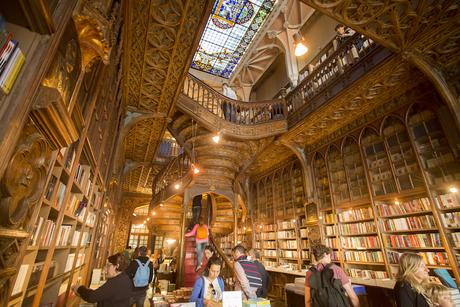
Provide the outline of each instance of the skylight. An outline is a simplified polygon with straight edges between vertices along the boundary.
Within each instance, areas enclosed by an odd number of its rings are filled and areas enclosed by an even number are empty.
[[[225,78],[229,78],[252,40],[270,12],[276,0],[216,0],[214,6],[191,65],[190,67]]]

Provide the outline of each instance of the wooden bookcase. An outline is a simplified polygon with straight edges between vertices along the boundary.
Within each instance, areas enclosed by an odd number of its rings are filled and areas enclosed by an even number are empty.
[[[10,95],[0,97],[0,102],[6,106],[13,100],[23,109],[18,108],[39,133],[49,142],[48,146],[54,149],[42,188],[39,200],[30,213],[30,231],[27,238],[28,242],[19,255],[20,267],[14,279],[13,292],[9,299],[8,306],[74,306],[80,302],[70,290],[71,285],[78,283],[88,285],[92,269],[96,267],[102,268],[110,251],[113,232],[113,203],[106,197],[107,178],[110,170],[116,133],[121,117],[120,101],[116,99],[118,85],[117,76],[118,67],[116,52],[112,53],[105,66],[99,59],[93,59],[91,67],[82,67],[81,50],[78,44],[78,37],[72,17],[74,2],[65,0],[59,5],[61,13],[53,17],[57,31],[47,38],[18,25],[8,24],[9,30],[16,33],[26,54],[26,62]],[[32,102],[41,101],[42,91],[60,96],[50,96],[50,104],[24,107],[23,96]],[[57,87],[53,78],[63,72],[59,68],[68,70]],[[17,126],[22,119],[9,112],[9,120]],[[55,63],[61,63],[62,49],[68,51],[64,68]],[[67,128],[64,123],[71,125]]]
[[[429,269],[447,269],[460,285],[458,264],[460,260],[460,172],[459,132],[444,127],[450,119],[441,104],[421,102],[405,106],[390,116],[382,118],[365,127],[360,128],[309,154],[315,192],[314,202],[318,205],[318,220],[315,224],[319,226],[323,243],[333,249],[333,261],[341,265],[356,282],[363,279],[394,279],[398,257],[405,251],[418,252],[423,256]],[[309,248],[307,215],[296,212],[298,235],[299,263],[303,269],[309,262]],[[279,177],[279,167],[257,178],[255,182],[258,191],[263,189],[266,178]],[[266,210],[263,199],[255,192],[255,211]],[[292,216],[271,220],[277,225],[280,234],[280,223]],[[277,200],[286,197],[274,195],[272,199]],[[273,194],[279,194],[279,188],[275,188]],[[278,238],[278,245],[285,243]],[[264,216],[271,216],[269,212],[264,212]],[[256,219],[256,224],[264,222]],[[284,250],[278,246],[279,252]]]
[[[285,220],[277,221],[277,230],[276,234],[278,253],[278,265],[287,269],[294,270],[299,270],[301,266],[300,258],[301,256],[301,242],[299,234],[299,230],[296,219],[291,219],[289,220]]]

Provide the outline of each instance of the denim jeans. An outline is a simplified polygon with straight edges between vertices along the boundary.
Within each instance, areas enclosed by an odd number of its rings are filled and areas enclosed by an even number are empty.
[[[131,298],[130,302],[131,304],[135,304],[136,307],[143,307],[146,297],[146,292],[145,290],[143,291],[133,291],[133,295]]]
[[[203,242],[201,243],[196,243],[197,262],[197,266],[200,266],[202,261],[204,249],[208,243],[207,242]]]

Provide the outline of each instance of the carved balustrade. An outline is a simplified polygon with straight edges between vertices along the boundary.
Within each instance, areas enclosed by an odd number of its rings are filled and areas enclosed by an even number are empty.
[[[301,81],[297,87],[286,96],[287,109],[290,115],[305,106],[309,104],[313,97],[321,93],[329,85],[335,80],[350,70],[377,46],[372,40],[361,36],[358,32],[341,44],[335,39],[329,43],[322,50],[300,73]]]
[[[220,118],[239,125],[251,125],[267,123],[273,121],[286,119],[287,113],[286,105],[284,99],[276,99],[268,101],[256,102],[243,102],[229,98],[218,92],[195,77],[189,74],[184,81],[183,94],[187,97],[193,100],[201,106]]]

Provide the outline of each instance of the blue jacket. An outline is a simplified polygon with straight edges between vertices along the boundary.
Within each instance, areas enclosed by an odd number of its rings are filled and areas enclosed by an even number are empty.
[[[196,303],[196,307],[203,307],[204,305],[204,277],[200,276],[195,282],[192,292],[190,300],[190,302],[194,302]],[[218,283],[220,287],[222,292],[224,291],[224,282],[223,280],[220,276],[216,279],[218,279]]]

